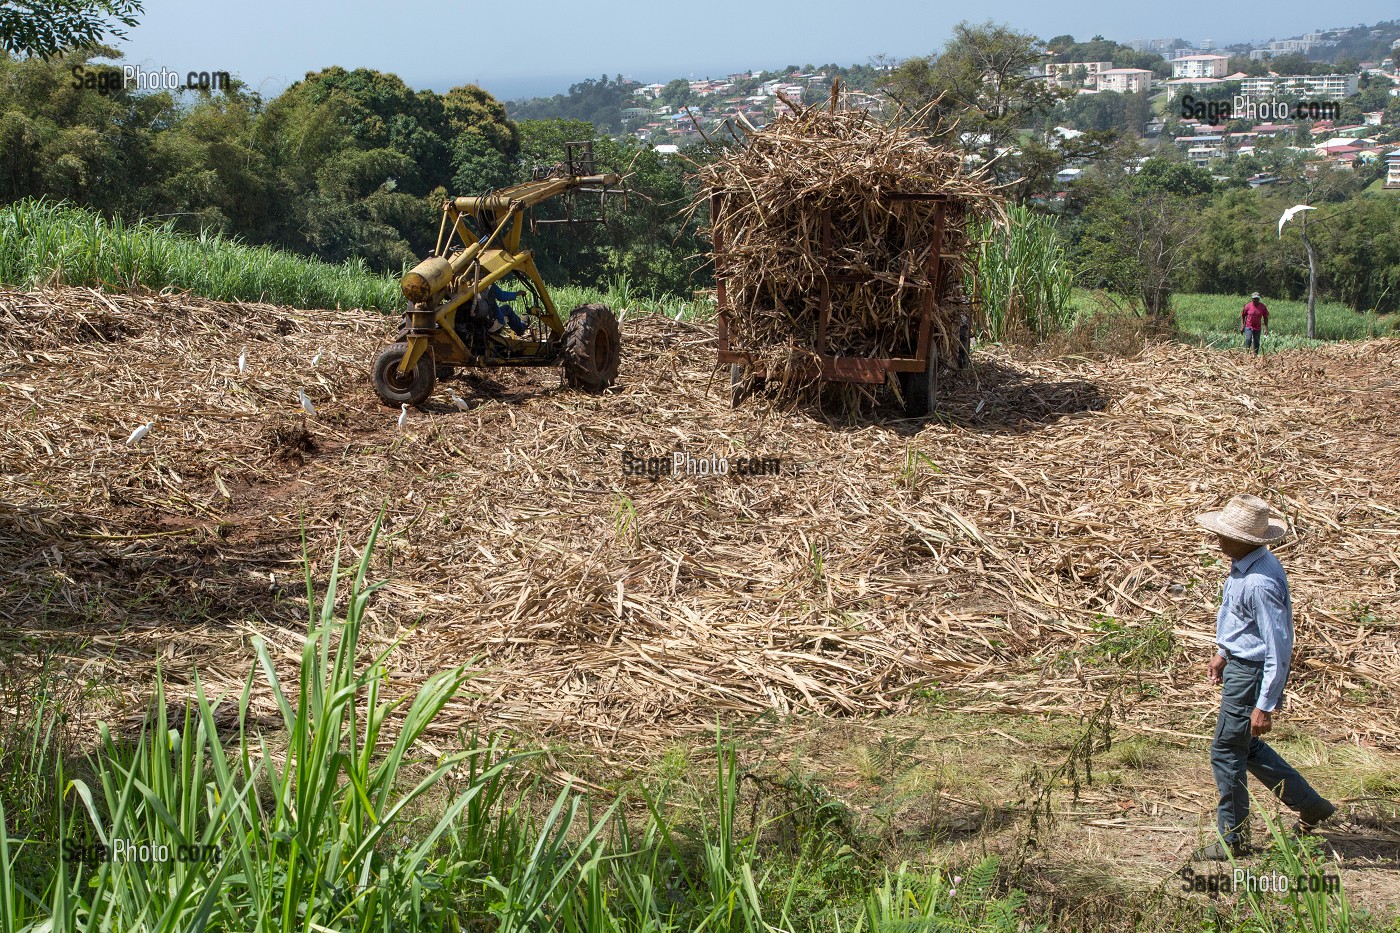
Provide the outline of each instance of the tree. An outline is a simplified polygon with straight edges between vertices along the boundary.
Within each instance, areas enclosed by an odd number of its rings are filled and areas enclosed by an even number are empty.
[[[1261,60],[1251,58],[1246,55],[1230,56],[1227,66],[1227,72],[1231,74],[1238,73],[1243,73],[1249,76],[1265,76],[1269,70],[1265,62]]]
[[[1313,63],[1302,52],[1290,52],[1272,58],[1270,62],[1270,70],[1280,75],[1308,75],[1331,70],[1327,66],[1320,63]]]
[[[1035,124],[1068,94],[1034,76],[1046,53],[1038,38],[990,22],[975,26],[964,22],[954,28],[954,36],[938,57],[909,59],[894,71],[887,91],[907,112],[930,106],[929,134],[945,142],[960,145],[989,162],[1014,142],[1022,127]],[[1016,177],[1018,170],[1014,159],[1000,159],[994,172],[1004,180]]]
[[[1127,296],[1155,326],[1167,326],[1171,319],[1171,299],[1187,269],[1192,241],[1201,233],[1197,220],[1203,199],[1215,188],[1208,172],[1188,165],[1155,158],[1148,160],[1137,174],[1111,178],[1090,201],[1084,215],[1085,228],[1078,247],[1080,280]]]
[[[670,81],[665,85],[660,93],[659,97],[662,102],[674,108],[679,108],[690,102],[693,96],[689,82],[685,79],[678,78]]]
[[[134,27],[137,23],[136,15],[143,12],[141,0],[0,0],[0,47],[10,54],[21,56],[30,55],[48,59],[68,50],[98,45],[106,39],[126,39],[125,27]]]

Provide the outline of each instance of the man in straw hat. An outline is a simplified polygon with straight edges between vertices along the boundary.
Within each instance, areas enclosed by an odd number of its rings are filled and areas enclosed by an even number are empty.
[[[1246,773],[1252,774],[1299,814],[1299,829],[1309,831],[1335,813],[1335,806],[1322,797],[1260,737],[1271,730],[1273,713],[1279,708],[1289,671],[1294,634],[1290,593],[1284,569],[1267,545],[1285,536],[1285,524],[1271,516],[1267,502],[1252,495],[1237,495],[1223,509],[1198,516],[1197,522],[1217,535],[1220,548],[1232,561],[1216,623],[1217,652],[1208,666],[1209,683],[1222,686],[1221,704],[1211,752],[1211,764],[1220,793],[1217,816],[1220,839],[1196,853],[1197,858],[1224,860],[1247,851],[1249,803]]]

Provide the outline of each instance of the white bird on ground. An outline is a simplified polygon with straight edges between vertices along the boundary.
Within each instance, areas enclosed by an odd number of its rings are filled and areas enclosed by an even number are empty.
[[[126,442],[129,447],[138,444],[150,431],[154,425],[154,421],[143,424],[138,427],[131,433]]]
[[[397,420],[398,427],[402,430],[407,426],[409,420],[408,411],[408,403],[402,403],[401,408],[401,412]]]
[[[303,389],[299,389],[299,398],[300,406],[306,414],[314,417],[317,413],[315,408],[310,399]]]
[[[246,371],[247,361],[246,352],[246,348],[243,348],[238,358],[238,371],[239,375],[244,375]]]
[[[449,395],[452,402],[460,411],[469,411],[469,405],[467,402],[454,392],[450,392]]]
[[[1300,204],[1289,208],[1283,212],[1279,219],[1278,226],[1279,237],[1281,238],[1283,226],[1293,218],[1297,214],[1302,211],[1314,210],[1314,207],[1302,204]]]
[[[322,358],[324,352],[319,347],[310,364],[314,367],[318,365]]]

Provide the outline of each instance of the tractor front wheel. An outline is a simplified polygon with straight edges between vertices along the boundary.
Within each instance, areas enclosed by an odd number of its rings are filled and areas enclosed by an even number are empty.
[[[587,304],[574,308],[566,325],[563,337],[563,361],[566,378],[570,386],[592,393],[600,393],[614,383],[618,372],[620,359],[620,331],[615,315],[603,304]]]
[[[426,400],[436,384],[436,374],[431,352],[423,353],[411,371],[406,374],[399,373],[399,365],[408,351],[408,343],[400,342],[385,348],[376,358],[373,367],[373,382],[376,393],[384,404],[393,407],[398,407],[405,403],[416,406]]]

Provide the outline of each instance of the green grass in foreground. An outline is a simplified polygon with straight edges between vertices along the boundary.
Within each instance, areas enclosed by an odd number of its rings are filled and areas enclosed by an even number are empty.
[[[402,303],[397,277],[374,275],[361,259],[338,265],[261,246],[252,246],[218,235],[191,236],[175,232],[170,224],[127,223],[106,219],[91,211],[65,203],[25,200],[0,207],[0,282],[27,288],[55,284],[160,290],[169,287],[190,291],[210,299],[260,301],[301,307],[397,309]]]
[[[318,600],[308,573],[309,626],[296,684],[281,681],[265,643],[254,637],[257,665],[238,698],[236,728],[224,739],[198,679],[190,712],[170,719],[160,683],[139,737],[102,730],[98,749],[77,762],[54,735],[62,715],[38,689],[25,692],[26,715],[0,723],[0,932],[5,933],[260,931],[557,931],[561,933],[908,933],[917,929],[1006,933],[1047,929],[1045,907],[1032,905],[990,855],[961,868],[893,866],[852,850],[841,827],[844,804],[826,794],[795,794],[759,809],[741,801],[740,769],[734,748],[718,741],[711,770],[692,785],[676,774],[610,795],[546,789],[534,753],[467,736],[459,752],[432,751],[424,741],[437,715],[470,678],[466,664],[439,671],[402,702],[382,696],[388,652],[358,665],[360,625],[375,587],[367,578],[377,527],[352,571],[332,565],[327,588]],[[1180,903],[1152,929],[1237,931],[1352,930],[1345,894],[1338,892],[1237,902],[1237,912],[1204,914]],[[249,728],[247,712],[256,684],[275,702],[280,728],[268,736]],[[1280,835],[1280,856],[1292,870],[1315,874],[1321,867],[1314,856]],[[145,845],[153,858],[132,857],[128,847]],[[336,616],[337,590],[344,588],[345,616]],[[1070,918],[1055,929],[1090,929]]]

